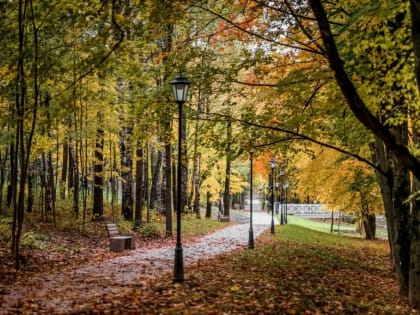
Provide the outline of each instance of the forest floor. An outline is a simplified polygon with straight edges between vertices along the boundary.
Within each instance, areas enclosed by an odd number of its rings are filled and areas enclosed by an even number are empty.
[[[249,224],[231,225],[202,237],[186,237],[183,241],[185,265],[185,283],[173,283],[172,278],[174,239],[163,239],[138,243],[136,250],[109,254],[107,237],[78,237],[72,234],[54,232],[51,237],[57,245],[45,250],[32,250],[30,254],[24,252],[25,261],[17,274],[1,251],[0,253],[0,314],[396,314],[400,315],[416,313],[407,306],[407,301],[399,296],[389,261],[389,249],[386,241],[365,241],[361,239],[312,231],[296,225],[276,226],[275,236],[268,234],[268,224],[258,224],[254,225],[255,249],[247,250]]]

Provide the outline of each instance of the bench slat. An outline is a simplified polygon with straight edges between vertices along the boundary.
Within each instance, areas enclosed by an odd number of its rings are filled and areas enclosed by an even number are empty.
[[[107,231],[109,236],[118,236],[119,234],[118,228],[117,228],[116,224],[107,224]]]

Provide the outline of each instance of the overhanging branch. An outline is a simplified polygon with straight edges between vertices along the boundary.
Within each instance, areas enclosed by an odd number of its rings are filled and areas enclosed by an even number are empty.
[[[333,145],[317,140],[313,138],[294,131],[279,127],[264,125],[232,117],[228,115],[216,113],[205,113],[211,116],[224,117],[223,121],[230,120],[244,125],[251,126],[263,129],[266,129],[283,133],[293,136],[294,138],[291,137],[290,140],[301,140],[308,141],[341,153],[356,159],[368,165],[385,176],[389,175],[379,167],[370,161],[358,155]]]

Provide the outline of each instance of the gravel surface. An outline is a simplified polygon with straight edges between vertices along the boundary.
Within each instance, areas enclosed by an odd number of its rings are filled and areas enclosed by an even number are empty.
[[[143,283],[152,277],[160,276],[173,270],[174,256],[174,245],[153,249],[138,248],[132,251],[127,255],[114,258],[97,265],[92,265],[56,274],[28,279],[25,285],[15,286],[0,297],[0,314],[24,313],[21,308],[22,303],[30,303],[37,306],[39,314],[56,313],[68,313],[82,308],[85,300],[122,290],[124,286]],[[207,235],[193,242],[183,244],[184,264],[186,268],[189,264],[234,250],[247,247],[249,234],[249,223],[230,226]],[[271,217],[264,212],[257,211],[253,216],[253,229],[255,240],[271,224]],[[246,217],[248,212],[240,212],[242,223]],[[185,269],[185,277],[188,278],[188,268]]]

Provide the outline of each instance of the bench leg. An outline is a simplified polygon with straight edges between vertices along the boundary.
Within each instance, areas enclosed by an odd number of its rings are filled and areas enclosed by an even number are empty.
[[[130,249],[128,250],[135,249],[135,245],[134,238],[132,235],[127,235],[127,236],[126,240],[125,238],[124,249]]]
[[[113,252],[120,252],[124,251],[125,247],[125,239],[119,238],[110,238],[110,251]]]

